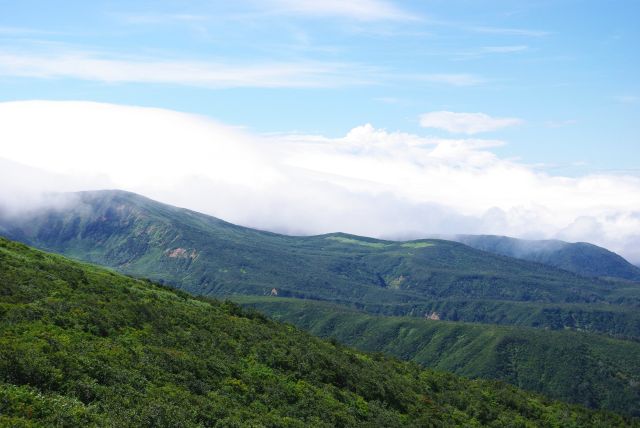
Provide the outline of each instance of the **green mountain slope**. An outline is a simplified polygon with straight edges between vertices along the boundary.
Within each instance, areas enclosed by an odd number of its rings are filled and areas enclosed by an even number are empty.
[[[501,383],[465,380],[451,375],[421,370],[415,365],[360,353],[319,340],[290,326],[274,323],[257,314],[244,312],[235,305],[201,299],[68,260],[0,239],[0,426],[263,426],[267,427],[346,426],[626,426],[639,423],[611,414],[597,413],[528,394]]]
[[[491,254],[449,241],[435,240],[392,242],[341,234],[306,237],[291,237],[236,226],[212,217],[162,204],[134,194],[117,191],[81,192],[74,203],[14,219],[0,219],[5,235],[38,247],[114,268],[126,273],[168,283],[193,293],[213,296],[246,295],[268,295],[274,287],[280,296],[324,300],[382,313],[421,315],[435,305],[447,306],[442,316],[452,319],[498,323],[532,323],[537,326],[555,328],[587,328],[610,333],[640,337],[637,308],[640,304],[640,284],[586,278],[539,264]],[[552,311],[533,318],[520,316],[523,303],[547,306]],[[483,310],[483,302],[490,302],[490,310]],[[599,304],[597,313],[591,309]],[[577,305],[568,310],[566,305]]]
[[[400,317],[378,317],[320,302],[264,297],[237,297],[237,301],[269,315],[275,319],[289,322],[316,335],[333,338],[348,345],[367,351],[379,351],[414,361],[435,369],[451,371],[464,376],[500,379],[525,389],[541,392],[551,397],[575,402],[592,407],[599,407],[640,416],[640,342],[618,340],[592,334],[559,331],[551,332],[536,329],[461,323]]]
[[[358,309],[374,315],[423,317],[436,313],[441,320],[459,321],[489,324],[510,325],[558,330],[568,329],[572,330],[603,333],[618,338],[636,340],[640,339],[640,312],[635,308],[622,305],[578,304],[550,304],[535,302],[510,302],[495,300],[467,299],[453,299],[451,300],[437,300],[427,303],[406,303],[402,304],[374,303],[355,305]]]
[[[635,281],[640,281],[640,268],[633,265],[619,255],[601,247],[584,242],[572,243],[556,240],[529,240],[517,239],[503,236],[483,235],[457,235],[449,238],[481,250],[516,258],[542,263],[586,276],[620,278]]]

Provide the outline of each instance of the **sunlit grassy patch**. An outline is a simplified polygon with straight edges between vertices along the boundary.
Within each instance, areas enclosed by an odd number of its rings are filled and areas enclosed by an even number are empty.
[[[361,240],[336,236],[331,236],[326,238],[327,239],[347,244],[359,245],[368,247],[377,248],[383,248],[387,246],[386,244],[379,242],[372,242]]]
[[[430,247],[434,246],[436,244],[429,242],[407,242],[402,244],[402,247],[408,248],[412,248],[416,249]]]

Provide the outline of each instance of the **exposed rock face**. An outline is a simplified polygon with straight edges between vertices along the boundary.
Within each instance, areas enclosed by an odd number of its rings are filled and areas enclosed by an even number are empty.
[[[197,252],[193,249],[190,251],[184,248],[176,248],[172,250],[168,248],[165,252],[169,258],[188,258],[195,259],[197,256]]]
[[[425,319],[434,320],[439,320],[441,319],[438,313],[434,311],[429,314],[425,314]]]

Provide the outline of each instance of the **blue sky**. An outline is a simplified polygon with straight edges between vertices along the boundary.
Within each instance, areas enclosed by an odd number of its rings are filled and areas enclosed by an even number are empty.
[[[638,171],[640,156],[640,51],[636,48],[640,37],[640,1],[435,1],[395,2],[379,0],[333,1],[246,0],[236,1],[0,1],[0,6],[0,101],[31,99],[86,100],[165,108],[202,114],[261,133],[295,131],[336,137],[361,124],[370,123],[376,127],[425,135],[447,135],[446,131],[420,128],[420,115],[430,111],[481,112],[491,116],[520,118],[521,124],[482,135],[509,143],[493,150],[501,156],[517,158],[570,176],[599,171]],[[206,76],[209,70],[221,70],[239,79]],[[70,57],[78,63],[73,70],[58,65]],[[162,74],[160,67],[173,68]]]
[[[433,0],[417,1],[365,0],[238,0],[71,1],[0,0],[0,183],[0,206],[27,207],[44,191],[122,188],[249,226],[288,233],[307,234],[341,231],[386,238],[415,238],[438,234],[479,233],[592,242],[612,249],[640,264],[640,52],[638,48],[640,1],[531,0],[527,1]]]

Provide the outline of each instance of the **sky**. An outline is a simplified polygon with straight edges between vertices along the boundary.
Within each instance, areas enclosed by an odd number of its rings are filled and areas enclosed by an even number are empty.
[[[249,226],[300,234],[342,231],[386,238],[414,238],[432,234],[481,233],[594,242],[614,250],[640,264],[640,72],[639,1],[532,0],[527,2],[463,0],[393,1],[389,0],[85,1],[0,0],[0,202],[16,206],[29,200],[24,194],[112,187],[123,188]]]

